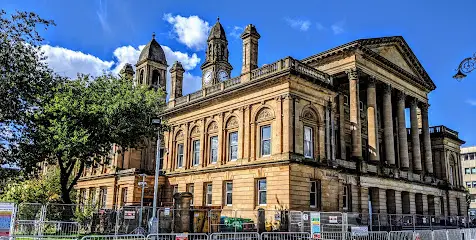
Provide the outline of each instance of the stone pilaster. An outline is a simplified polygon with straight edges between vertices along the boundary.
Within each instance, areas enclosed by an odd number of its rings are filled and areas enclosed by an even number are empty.
[[[394,140],[393,133],[393,128],[392,105],[392,101],[391,99],[392,89],[390,85],[384,85],[383,104],[383,112],[384,130],[385,156],[388,164],[393,166],[395,163]]]
[[[377,117],[376,112],[377,114],[376,93],[376,80],[372,76],[369,80],[367,88],[367,104],[368,138],[368,148],[370,162],[371,161],[379,162],[378,138],[378,128]]]
[[[360,119],[359,98],[359,82],[358,73],[357,69],[350,69],[345,72],[348,74],[349,84],[349,95],[350,115],[350,119],[352,138],[352,157],[356,157],[361,158],[362,156],[361,129]]]
[[[424,151],[425,167],[426,173],[430,174],[428,175],[433,175],[433,163],[432,159],[431,142],[429,130],[428,109],[429,105],[425,103],[424,102],[421,106],[422,129],[423,145]]]
[[[423,213],[424,215],[428,215],[429,213],[428,198],[428,196],[424,194],[422,194],[422,199],[423,209]]]
[[[339,141],[340,147],[340,159],[346,159],[346,152],[345,133],[345,115],[344,100],[344,96],[343,94],[339,94],[339,127],[340,143]]]
[[[395,198],[394,196],[395,202],[395,211],[396,209],[395,213],[398,214],[402,214],[402,196],[400,191],[395,191]]]
[[[416,173],[420,173],[422,170],[421,158],[420,145],[419,130],[418,126],[417,107],[417,99],[412,99],[410,106],[410,111],[411,131],[412,149],[413,167],[413,171]]]
[[[410,214],[416,214],[416,206],[415,197],[415,193],[409,192],[409,196],[410,210]]]
[[[399,147],[400,167],[404,170],[408,170],[410,165],[409,164],[408,146],[407,137],[407,133],[405,115],[405,95],[403,92],[399,91],[397,93],[397,107],[398,127]]]

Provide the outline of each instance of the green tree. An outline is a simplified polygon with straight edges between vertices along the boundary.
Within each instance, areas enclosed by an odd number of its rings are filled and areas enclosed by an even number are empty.
[[[107,163],[111,154],[112,144],[117,144],[125,149],[141,146],[148,139],[154,138],[156,131],[166,125],[154,126],[149,122],[159,114],[164,105],[164,93],[160,90],[151,89],[145,86],[134,86],[130,80],[107,74],[95,78],[85,75],[80,75],[77,80],[64,81],[54,87],[52,97],[42,98],[40,107],[31,113],[31,122],[27,127],[19,144],[19,150],[15,157],[18,161],[19,166],[25,169],[34,168],[40,161],[59,166],[59,171],[61,198],[64,203],[73,203],[70,194],[86,166]]]
[[[43,39],[39,34],[37,29],[44,28],[54,25],[53,21],[43,19],[33,12],[17,12],[8,16],[4,10],[0,10],[0,164],[9,157],[10,152],[14,150],[15,144],[17,139],[21,134],[27,120],[26,114],[37,107],[41,100],[40,96],[44,96],[48,95],[58,79],[48,67],[40,50]]]

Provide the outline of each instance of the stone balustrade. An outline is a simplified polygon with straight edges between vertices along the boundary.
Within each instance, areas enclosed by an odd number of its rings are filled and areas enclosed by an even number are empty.
[[[286,57],[273,63],[265,65],[260,68],[251,71],[250,81],[258,81],[286,71],[292,71],[306,76],[316,83],[322,83],[331,85],[333,84],[332,79],[329,75],[311,67],[297,60],[290,57]],[[226,90],[239,86],[241,82],[241,76],[239,76],[200,90],[185,96],[180,97],[175,99],[175,106],[183,105],[189,102],[198,100],[208,96],[218,94]]]

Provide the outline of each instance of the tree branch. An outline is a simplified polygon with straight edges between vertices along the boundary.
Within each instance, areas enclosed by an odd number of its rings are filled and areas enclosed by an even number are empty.
[[[68,186],[68,191],[71,191],[76,184],[79,179],[80,178],[85,167],[85,165],[84,161],[80,161],[80,166],[77,173],[76,174],[76,175],[72,181],[69,187]]]

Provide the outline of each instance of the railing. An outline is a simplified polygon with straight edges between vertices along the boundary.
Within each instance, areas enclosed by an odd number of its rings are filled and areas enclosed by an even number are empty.
[[[273,76],[274,74],[278,74],[287,71],[293,70],[297,73],[310,77],[314,82],[318,82],[332,85],[332,79],[329,75],[311,67],[297,60],[290,57],[287,57],[270,64],[265,65],[262,67],[251,71],[250,76],[250,81],[255,81]],[[180,97],[175,99],[175,106],[181,105],[191,101],[193,101],[209,95],[214,94],[229,88],[237,86],[241,83],[241,77],[240,76],[233,78],[198,91],[185,96]]]
[[[430,134],[433,133],[446,133],[455,137],[458,137],[458,132],[447,127],[442,125],[438,126],[436,126],[430,127]]]

